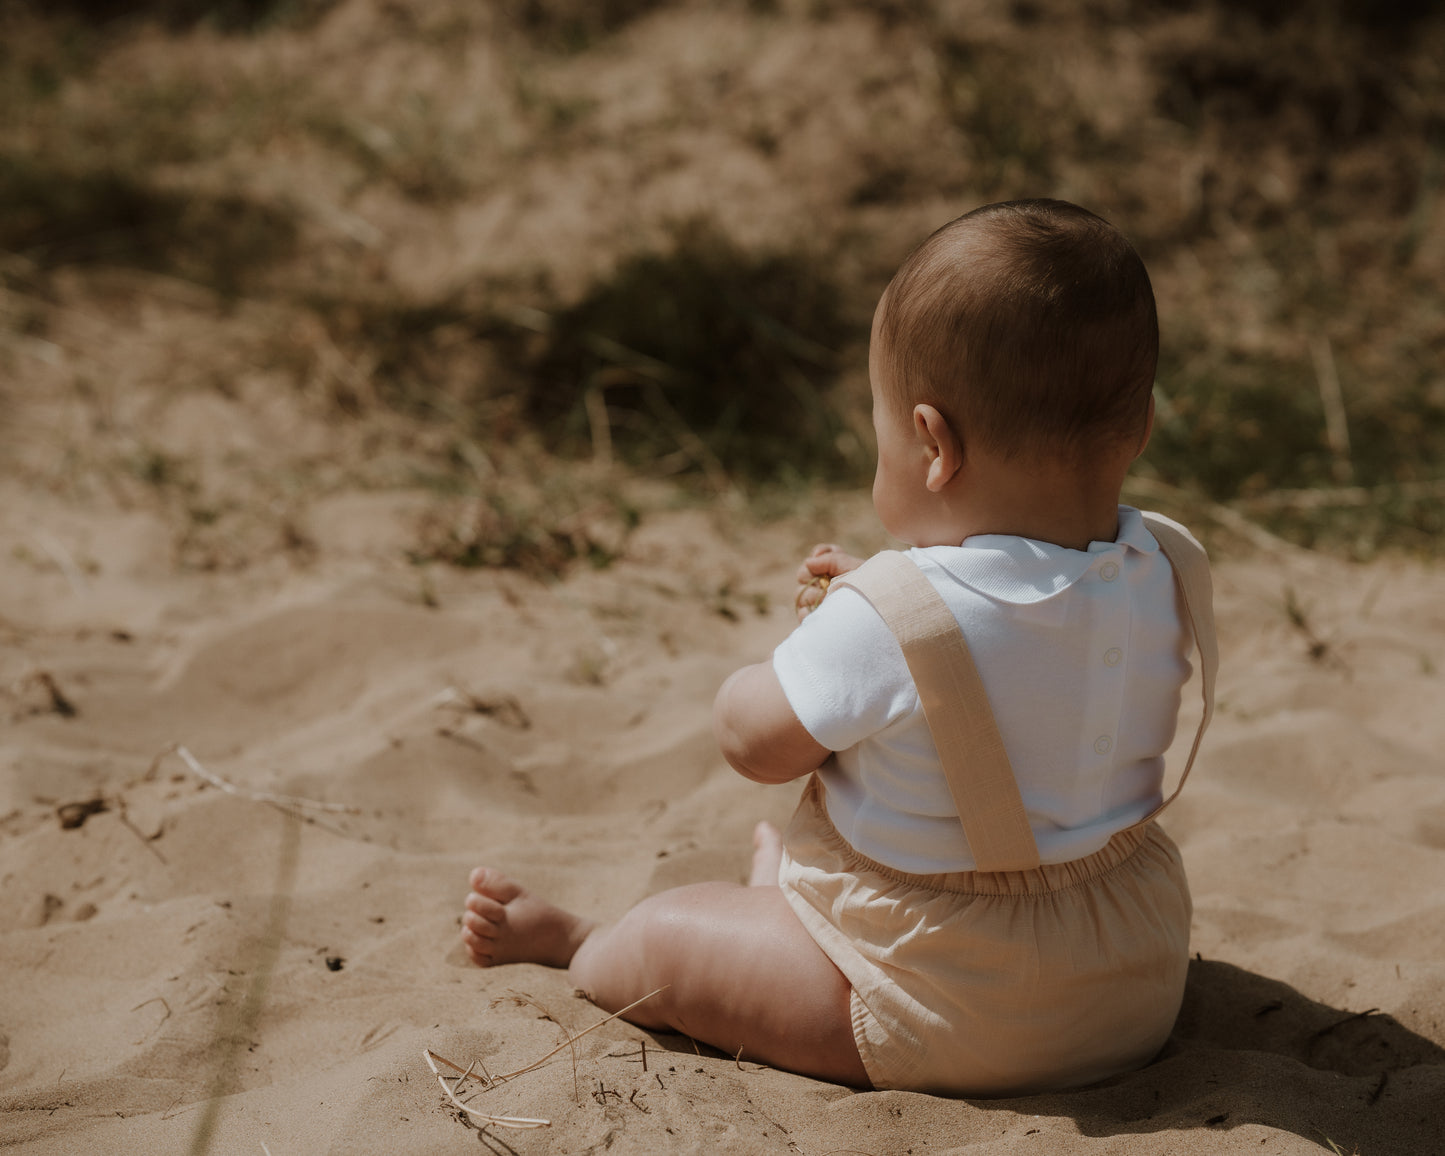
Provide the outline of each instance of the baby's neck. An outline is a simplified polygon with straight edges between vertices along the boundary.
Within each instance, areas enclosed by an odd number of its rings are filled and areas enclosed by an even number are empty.
[[[983,534],[1005,534],[1055,544],[1072,550],[1086,550],[1093,541],[1112,542],[1118,534],[1117,495],[1106,508],[1079,509],[1067,502],[1058,507],[1025,508],[1014,511],[999,511],[997,516],[981,518],[966,528],[962,538]]]
[[[1094,541],[1113,541],[1117,537],[1119,496],[1127,464],[1095,472],[994,460],[980,469],[977,464],[947,501],[947,525],[936,544],[957,544],[968,537],[983,534],[1005,534],[1051,543],[1071,549],[1084,550]]]

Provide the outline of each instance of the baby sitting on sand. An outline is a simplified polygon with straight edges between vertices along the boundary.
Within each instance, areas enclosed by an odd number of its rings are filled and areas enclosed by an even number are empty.
[[[473,871],[461,937],[480,966],[527,960],[564,968],[601,1008],[615,1011],[660,988],[625,1017],[642,1027],[679,1031],[732,1054],[849,1085],[983,1096],[1080,1086],[1146,1063],[1166,1040],[1181,1002],[1192,907],[1178,850],[1153,820],[1163,806],[1164,753],[1173,739],[1192,644],[1198,644],[1208,724],[1215,662],[1208,572],[1201,548],[1175,523],[1118,504],[1123,478],[1149,437],[1158,342],[1154,297],[1143,263],[1106,221],[1069,203],[1039,200],[987,205],[944,226],[907,258],[876,308],[869,359],[879,456],[872,499],[885,529],[914,548],[864,561],[820,545],[801,567],[803,621],[768,661],[737,670],[717,693],[713,724],[724,756],[739,773],[763,784],[810,778],[786,835],[765,822],[756,828],[750,886],[707,882],[650,896],[609,927],[554,906],[488,866]]]

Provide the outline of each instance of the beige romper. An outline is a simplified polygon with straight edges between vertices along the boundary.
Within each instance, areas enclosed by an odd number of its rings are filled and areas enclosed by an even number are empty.
[[[780,885],[805,927],[852,984],[852,1027],[863,1065],[873,1086],[969,1096],[994,1096],[1081,1086],[1142,1065],[1158,1052],[1173,1027],[1184,989],[1192,906],[1178,849],[1153,820],[1181,790],[1212,714],[1217,654],[1207,558],[1194,540],[1154,514],[1144,518],[1173,568],[1181,602],[1199,652],[1204,711],[1179,786],[1154,812],[1088,857],[1042,866],[1011,767],[976,669],[957,623],[927,578],[901,553],[885,552],[838,581],[866,596],[900,641],[978,869],[929,876],[897,871],[860,854],[832,827],[814,776],[786,833]]]

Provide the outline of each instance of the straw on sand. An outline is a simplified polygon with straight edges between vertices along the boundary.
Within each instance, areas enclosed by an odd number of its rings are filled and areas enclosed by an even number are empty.
[[[485,1091],[537,1069],[565,1048],[572,1048],[578,1040],[664,991],[665,986],[651,992],[616,1012],[603,1018],[575,1035],[569,1034],[562,1043],[532,1063],[511,1072],[493,1077],[482,1066],[482,1076],[475,1074],[480,1062],[475,1060],[465,1068],[441,1056],[428,1048],[423,1051],[424,1059],[437,1078],[446,1098],[458,1109],[485,1123],[505,1128],[520,1130],[551,1126],[549,1119],[502,1116],[483,1112],[468,1105],[457,1096],[456,1089],[469,1079],[477,1081]],[[438,1063],[457,1072],[457,1076],[448,1076],[439,1070]]]
[[[273,805],[281,808],[303,811],[307,809],[329,812],[353,814],[359,813],[359,808],[345,804],[327,802],[257,790],[233,783],[206,769],[184,745],[178,744],[172,749],[187,765],[192,772],[210,784],[231,795]]]

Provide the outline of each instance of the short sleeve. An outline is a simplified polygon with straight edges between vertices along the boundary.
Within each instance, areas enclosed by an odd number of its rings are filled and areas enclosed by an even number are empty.
[[[918,699],[905,659],[894,636],[867,600],[849,587],[838,587],[774,650],[773,669],[798,719],[815,740],[833,752],[848,749],[917,709]]]

